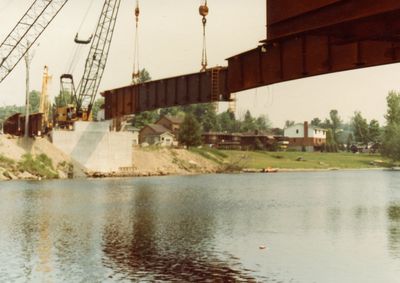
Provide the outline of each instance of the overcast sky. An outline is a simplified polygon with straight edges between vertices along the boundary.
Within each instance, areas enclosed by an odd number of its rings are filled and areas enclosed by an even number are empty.
[[[368,119],[376,118],[383,124],[386,107],[386,96],[388,91],[400,89],[400,65],[396,64],[366,69],[321,76],[278,84],[238,93],[237,115],[243,115],[248,108],[256,115],[267,114],[274,126],[282,127],[285,120],[294,120],[300,122],[317,117],[324,118],[328,116],[330,109],[337,109],[344,120],[349,120],[355,110],[360,111]],[[141,0],[140,33],[140,66],[148,70],[154,80],[199,71],[201,59],[202,37],[201,18],[198,13],[199,0]],[[266,38],[266,13],[265,0],[208,0],[210,11],[208,18],[207,33],[208,58],[209,66],[226,65],[226,58],[256,47],[259,41]],[[59,76],[67,71],[76,47],[73,40],[78,31],[83,39],[91,34],[96,24],[104,1],[94,0],[87,18],[83,20],[92,0],[70,0],[38,41],[39,45],[34,48],[34,56],[31,68],[31,89],[40,90],[43,66],[48,65],[54,80],[49,90],[53,96],[59,92]],[[100,88],[100,91],[129,84],[133,66],[134,12],[135,0],[122,0],[118,19],[108,62]],[[14,71],[0,85],[0,105],[11,104],[23,104],[25,89],[25,68],[22,60]],[[34,0],[0,0],[0,40],[1,42]],[[80,53],[80,60],[73,73],[76,81],[80,79],[88,49],[88,45]]]

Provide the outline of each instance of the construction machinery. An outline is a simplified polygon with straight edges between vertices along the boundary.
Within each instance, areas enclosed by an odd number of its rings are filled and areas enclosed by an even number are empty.
[[[39,113],[43,113],[42,124],[42,128],[46,134],[52,127],[52,123],[51,123],[49,118],[50,112],[50,105],[48,91],[48,86],[52,80],[52,76],[50,74],[49,76],[48,67],[44,65],[44,69],[42,81],[42,88],[39,105]]]
[[[75,37],[75,43],[80,44],[89,44],[91,40],[91,46],[86,61],[83,75],[76,89],[72,74],[63,74],[60,78],[61,90],[61,94],[71,98],[67,104],[56,109],[56,124],[61,127],[70,127],[76,120],[91,121],[91,112],[96,96],[105,68],[113,35],[121,0],[105,0],[97,25],[94,35],[88,41],[78,40],[78,36]]]
[[[69,0],[35,0],[5,39],[0,46],[0,83],[10,74],[15,67],[52,21]]]

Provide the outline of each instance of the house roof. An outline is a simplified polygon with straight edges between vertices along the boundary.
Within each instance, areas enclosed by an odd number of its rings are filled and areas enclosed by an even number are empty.
[[[148,127],[153,130],[156,134],[162,134],[166,132],[169,132],[169,130],[164,127],[164,126],[156,124],[150,124],[146,125],[144,128],[143,127],[141,131],[147,127]]]
[[[176,124],[182,124],[183,120],[183,118],[182,117],[174,116],[166,115],[162,117],[156,122],[156,123],[162,119],[164,118],[168,119],[171,123]]]
[[[319,127],[314,126],[310,124],[309,123],[308,128],[311,129],[318,130],[327,131],[326,129]],[[298,126],[304,126],[304,123],[297,123],[284,129],[285,130],[286,130],[293,127]]]

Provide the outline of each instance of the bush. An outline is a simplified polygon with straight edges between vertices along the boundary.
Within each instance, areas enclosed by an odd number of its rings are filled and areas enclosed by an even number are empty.
[[[30,154],[24,154],[22,157],[21,161],[18,162],[18,168],[20,172],[26,171],[34,175],[45,178],[58,178],[58,174],[54,171],[51,160],[47,155],[43,154],[39,155],[36,159]]]

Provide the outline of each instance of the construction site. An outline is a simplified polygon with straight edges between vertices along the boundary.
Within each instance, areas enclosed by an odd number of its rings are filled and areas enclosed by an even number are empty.
[[[111,89],[99,89],[104,73],[115,71],[106,69],[115,31],[119,14],[128,12],[120,9],[121,0],[105,0],[102,6],[93,32],[85,35],[80,34],[82,26],[87,25],[86,18],[89,13],[94,13],[91,1],[73,40],[73,51],[68,70],[55,78],[49,72],[49,68],[44,61],[39,113],[29,113],[29,107],[25,107],[27,113],[17,113],[7,119],[3,126],[4,134],[22,138],[46,138],[57,148],[91,172],[109,172],[132,171],[135,166],[133,141],[134,133],[121,130],[131,117],[142,112],[177,106],[211,102],[217,110],[222,101],[230,112],[236,112],[236,93],[246,90],[287,81],[336,72],[400,62],[398,38],[400,27],[397,15],[400,10],[400,3],[388,0],[377,4],[373,1],[350,1],[330,0],[310,1],[294,4],[289,1],[266,1],[266,18],[267,28],[265,38],[261,38],[253,49],[237,54],[226,54],[227,66],[212,66],[208,65],[207,40],[209,8],[207,0],[201,1],[200,6],[193,7],[197,14],[201,41],[201,53],[198,59],[200,71],[156,80],[145,81],[140,77],[141,61],[140,47],[145,48],[150,44],[139,41],[141,26],[141,7],[139,1],[135,1],[134,10],[129,11],[134,28],[133,45],[129,48],[133,54],[131,80],[129,84]],[[37,47],[37,41],[46,29],[68,4],[68,0],[41,1],[35,0],[13,27],[0,45],[0,84],[4,81],[19,63],[26,62],[26,105],[29,106],[29,70],[32,57],[31,50]],[[77,78],[72,71],[77,68],[77,58],[84,49],[86,53],[82,74]],[[58,101],[50,101],[48,88],[51,82],[59,81]],[[94,109],[98,97],[103,97],[102,105],[98,105],[94,118]]]

